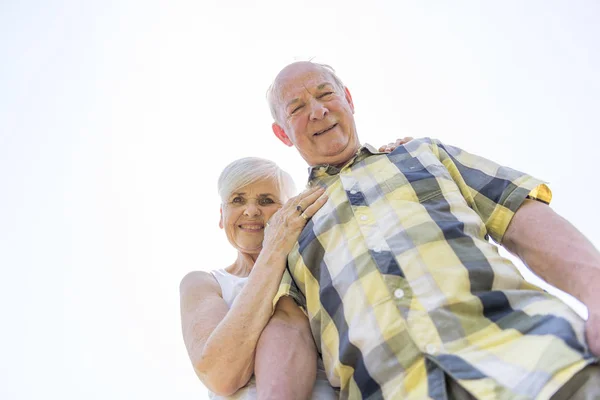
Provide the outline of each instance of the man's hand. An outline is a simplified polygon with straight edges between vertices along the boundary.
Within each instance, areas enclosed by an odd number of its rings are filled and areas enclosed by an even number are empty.
[[[412,140],[413,140],[413,137],[405,137],[401,139],[398,139],[394,142],[389,143],[386,145],[381,146],[379,149],[380,152],[385,152],[387,153],[391,152],[397,148],[397,147],[407,143]]]
[[[590,308],[592,307],[588,308],[589,312],[589,316],[586,325],[586,336],[588,345],[591,351],[595,356],[600,357],[600,307]]]

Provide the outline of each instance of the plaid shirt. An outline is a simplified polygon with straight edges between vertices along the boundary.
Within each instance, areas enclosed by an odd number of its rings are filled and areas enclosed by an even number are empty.
[[[288,260],[290,274],[285,275],[275,302],[281,295],[292,295],[304,308],[331,384],[340,388],[340,398],[401,399],[447,399],[445,379],[453,379],[477,398],[506,399],[548,398],[577,372],[595,360],[587,348],[584,338],[584,321],[561,301],[525,281],[511,262],[500,256],[488,236],[500,243],[513,215],[527,196],[549,203],[552,195],[546,185],[530,176],[431,139],[412,140],[389,154],[378,153],[367,144],[344,167],[320,166],[311,169],[309,184],[327,186],[328,201],[307,224]]]

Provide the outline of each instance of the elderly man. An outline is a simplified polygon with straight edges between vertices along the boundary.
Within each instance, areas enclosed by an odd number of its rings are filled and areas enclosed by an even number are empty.
[[[416,139],[386,155],[367,145],[361,146],[356,129],[352,96],[330,67],[308,62],[299,62],[286,66],[275,78],[268,95],[273,118],[273,132],[286,146],[294,146],[310,167],[309,185],[325,186],[330,200],[307,224],[287,262],[291,276],[286,276],[275,301],[289,294],[305,309],[310,321],[311,330],[332,385],[339,387],[341,398],[402,399],[445,398],[527,399],[600,398],[600,374],[595,355],[600,354],[600,296],[593,291],[600,289],[600,253],[574,227],[550,209],[551,192],[544,183],[532,177],[432,139]],[[587,324],[564,303],[525,281],[510,261],[501,257],[489,237],[520,257],[529,268],[548,282],[580,299],[590,309]],[[270,335],[285,335],[285,329],[294,329],[292,322],[264,330]]]

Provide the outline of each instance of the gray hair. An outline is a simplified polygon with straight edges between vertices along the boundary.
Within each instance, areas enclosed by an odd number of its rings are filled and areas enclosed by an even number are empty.
[[[218,192],[224,204],[234,191],[261,180],[268,179],[274,180],[276,184],[283,201],[285,201],[296,194],[296,186],[291,176],[272,161],[255,157],[245,157],[232,162],[223,169],[218,180]]]
[[[278,82],[276,77],[272,84],[271,84],[267,90],[266,98],[268,103],[273,120],[277,123],[280,123],[280,121],[276,106],[277,100],[280,100],[280,96],[278,92],[279,88]],[[310,61],[304,61],[323,69],[332,76],[334,82],[337,86],[343,93],[345,86],[341,79],[337,76],[334,69],[330,66],[326,64],[314,63]]]

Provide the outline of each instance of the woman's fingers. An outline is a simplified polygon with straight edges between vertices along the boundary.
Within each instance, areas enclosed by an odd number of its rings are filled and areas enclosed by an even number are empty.
[[[322,192],[319,197],[315,199],[315,201],[306,208],[303,213],[307,218],[312,218],[316,213],[327,201],[328,197],[327,193]]]
[[[296,203],[296,211],[302,212],[309,206],[317,200],[323,193],[325,189],[321,187],[318,187],[314,190],[310,190],[306,195],[302,194],[298,196],[299,198]]]
[[[320,187],[316,186],[317,187],[312,187],[304,190],[304,191],[297,195],[291,198],[284,204],[284,208],[293,208],[295,209],[297,205],[301,203],[302,200],[309,196],[313,193],[320,189]]]

